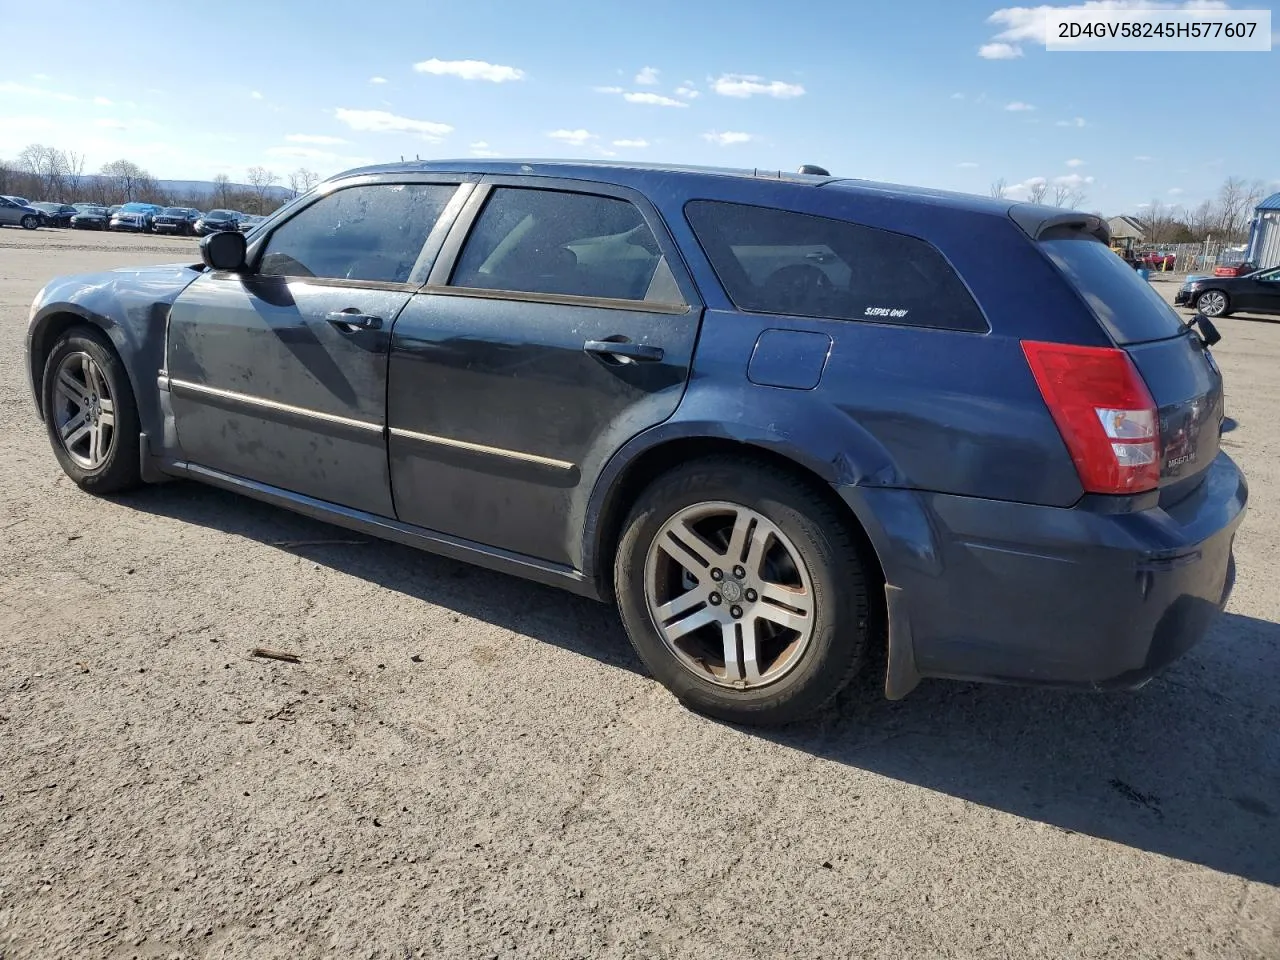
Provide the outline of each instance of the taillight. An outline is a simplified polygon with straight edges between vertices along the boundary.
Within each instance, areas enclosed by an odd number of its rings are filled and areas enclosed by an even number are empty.
[[[1157,488],[1160,476],[1160,444],[1157,407],[1133,362],[1122,349],[1023,341],[1022,348],[1037,384],[1075,464],[1081,482],[1086,492],[1104,494],[1133,494]]]

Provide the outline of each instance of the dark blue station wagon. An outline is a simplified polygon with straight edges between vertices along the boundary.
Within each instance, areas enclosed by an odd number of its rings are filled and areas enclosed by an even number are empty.
[[[61,467],[83,488],[104,494],[179,476],[199,480],[372,534],[615,602],[635,647],[654,675],[690,707],[737,722],[783,722],[818,711],[877,653],[887,648],[886,695],[901,698],[924,676],[1103,688],[1137,686],[1203,636],[1232,588],[1232,542],[1248,497],[1243,475],[1220,448],[1222,381],[1203,334],[1185,324],[1108,247],[1106,226],[1095,217],[1048,208],[819,175],[575,163],[457,161],[370,166],[336,177],[281,210],[252,234],[217,233],[203,240],[203,262],[55,279],[33,304],[26,354],[33,391]]]

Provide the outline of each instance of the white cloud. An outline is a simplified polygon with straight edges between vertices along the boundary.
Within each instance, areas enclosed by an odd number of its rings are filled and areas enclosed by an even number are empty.
[[[386,78],[381,76],[373,76],[367,81],[371,84],[378,85],[386,84],[388,82]]]
[[[500,156],[498,152],[491,149],[488,142],[481,140],[470,144],[471,155],[478,158],[492,158]]]
[[[1184,189],[1179,187],[1169,188],[1168,193],[1171,195],[1177,196],[1186,193]]]
[[[981,58],[993,60],[1007,60],[1021,58],[1023,54],[1021,48],[1007,43],[999,42],[994,42],[982,45],[979,49],[978,54]]]
[[[1011,112],[1024,112],[1033,111],[1036,109],[1033,105],[1020,101],[1014,101],[1007,104],[1004,109]]]
[[[250,98],[254,100],[263,100],[264,98],[262,93],[256,90],[255,90],[250,93]]]
[[[618,156],[617,152],[615,151],[600,147],[596,147],[596,153],[601,156],[607,158],[612,158]]]
[[[976,162],[972,161],[963,161],[957,164],[957,168],[967,169],[971,169],[976,168],[980,165]]]
[[[1013,200],[1027,200],[1034,189],[1046,187],[1049,181],[1044,177],[1031,177],[1024,181],[1010,185],[1006,189],[1006,198]]]
[[[621,148],[645,148],[649,146],[649,141],[642,139],[620,139],[612,141],[612,145]]]
[[[94,121],[94,125],[100,128],[106,129],[125,130],[129,128],[123,121],[112,118],[99,118]]]
[[[294,143],[320,145],[340,145],[348,142],[342,138],[324,135],[290,134],[285,136],[285,140]]]
[[[1065,165],[1072,168],[1080,167],[1086,164],[1084,160],[1077,158],[1072,158],[1065,161]]]
[[[1054,178],[1053,183],[1056,185],[1065,186],[1075,190],[1085,185],[1092,184],[1095,179],[1093,176],[1083,176],[1079,174],[1070,174]]]
[[[650,66],[644,66],[637,74],[634,79],[635,83],[641,85],[657,85],[659,82],[659,70]]]
[[[406,118],[381,110],[357,110],[338,107],[334,112],[336,118],[352,129],[363,132],[394,133],[407,133],[419,135],[428,140],[435,141],[453,131],[453,127],[442,123]]]
[[[730,131],[720,132],[712,131],[702,135],[704,140],[720,146],[728,146],[750,142],[755,139],[754,135],[744,132]]]
[[[590,141],[598,138],[598,136],[584,129],[560,129],[546,134],[549,138],[574,146],[582,146]]]
[[[781,99],[795,98],[804,95],[805,89],[802,85],[788,83],[778,80],[768,81],[761,77],[753,75],[725,74],[712,81],[712,89],[719,95],[737,98],[747,98],[758,95],[763,95]]]
[[[1133,157],[1133,161],[1140,162],[1148,162],[1154,159],[1152,156],[1146,155],[1137,155]]]
[[[468,81],[479,80],[497,83],[522,80],[525,75],[523,70],[511,66],[494,64],[478,60],[445,61],[433,58],[413,64],[413,69],[417,72],[441,76],[454,76]]]
[[[1139,209],[1145,209],[1152,205],[1148,202],[1137,203],[1136,208]]]
[[[470,146],[472,150],[479,149],[485,149],[489,147],[489,142],[481,140],[479,141],[471,142]]]
[[[36,73],[32,75],[32,79],[41,82],[45,82],[51,79],[49,75],[42,73]]]
[[[1047,39],[1049,15],[1065,9],[1103,11],[1148,9],[1226,9],[1230,6],[1222,0],[1183,0],[1179,2],[1167,2],[1163,0],[1086,0],[1082,3],[1066,4],[1061,6],[1043,5],[1032,7],[1014,7],[998,9],[987,18],[987,22],[1000,28],[989,43],[980,48],[979,55],[991,59],[1012,59],[1024,55],[1019,44],[1026,43],[1043,46]],[[992,55],[987,52],[998,49],[999,53]]]
[[[687,99],[695,99],[701,95],[694,85],[692,81],[686,81],[674,91],[677,96]]]
[[[1085,119],[1077,116],[1069,120],[1062,120],[1056,121],[1056,126],[1061,127],[1069,127],[1082,128],[1087,125]]]
[[[269,148],[265,151],[265,155],[274,159],[303,162],[330,170],[348,169],[374,162],[370,157],[348,156],[308,147],[296,146],[278,146]]]
[[[605,94],[622,94],[626,91],[623,87],[615,86],[598,86],[593,88],[594,92]]]
[[[950,99],[955,100],[965,100],[965,93],[958,92],[951,94]]]
[[[49,90],[42,88],[28,86],[9,81],[0,82],[0,94],[10,94],[24,96],[46,97],[66,102],[75,102],[80,99],[69,94]]]
[[[623,94],[623,99],[630,103],[643,104],[667,107],[688,108],[687,103],[655,93],[643,92],[628,92]]]
[[[109,106],[113,105],[113,101],[103,96],[95,96],[93,99],[93,103],[100,106]]]

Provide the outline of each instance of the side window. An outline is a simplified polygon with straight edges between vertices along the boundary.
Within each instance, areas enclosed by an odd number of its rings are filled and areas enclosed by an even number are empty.
[[[534,189],[499,187],[490,195],[463,248],[450,282],[454,286],[531,293],[605,298],[673,304],[684,303],[673,276],[652,233],[639,210],[631,202],[600,196]]]
[[[986,331],[989,327],[970,294],[943,256],[927,242],[900,234],[837,220],[763,207],[708,201],[692,201],[685,206],[686,216],[732,302],[746,311],[912,325],[970,331]]]
[[[458,188],[453,185],[423,184],[374,184],[338,190],[312,204],[276,228],[267,241],[259,265],[259,274],[267,275],[407,283],[429,233]]]

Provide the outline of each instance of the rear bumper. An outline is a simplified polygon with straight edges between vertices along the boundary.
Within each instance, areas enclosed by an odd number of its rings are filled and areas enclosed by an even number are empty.
[[[907,491],[845,487],[837,489],[864,522],[884,568],[891,591],[891,661],[910,663],[920,676],[1093,688],[1137,687],[1202,639],[1229,595],[1233,582],[1232,543],[1247,504],[1247,484],[1235,464],[1224,452],[1216,458],[1199,488],[1175,506],[1115,514],[1082,506],[1066,509]]]

